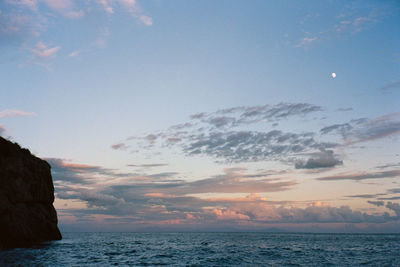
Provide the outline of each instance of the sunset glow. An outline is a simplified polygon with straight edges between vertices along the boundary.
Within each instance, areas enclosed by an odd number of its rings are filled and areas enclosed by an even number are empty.
[[[20,144],[51,165],[55,189],[55,203],[61,231],[257,231],[261,230],[319,232],[400,232],[400,22],[400,4],[395,1],[279,1],[152,1],[109,0],[95,1],[7,0],[0,2],[0,100],[0,135]]]

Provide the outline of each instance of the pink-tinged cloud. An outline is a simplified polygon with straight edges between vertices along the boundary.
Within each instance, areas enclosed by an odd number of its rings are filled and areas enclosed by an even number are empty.
[[[57,52],[62,48],[60,46],[50,47],[49,47],[42,42],[38,42],[35,47],[31,50],[33,55],[33,58],[37,59],[46,60],[56,57]]]
[[[305,47],[312,44],[313,43],[319,39],[316,37],[305,37],[303,38],[302,38],[296,47]]]
[[[80,50],[76,50],[72,52],[67,56],[71,57],[75,57],[77,56],[82,52]]]
[[[7,0],[5,1],[7,4],[19,6],[21,7],[25,7],[33,11],[37,11],[38,7],[38,0]]]
[[[24,13],[20,13],[16,11],[10,12],[4,12],[4,9],[0,14],[0,40],[2,44],[13,44],[21,42],[30,37],[37,37],[43,29],[43,22],[39,20],[33,15],[28,14]]]
[[[95,215],[99,218],[107,218],[99,224],[106,224],[110,217],[115,223],[123,222],[135,227],[142,225],[162,227],[169,225],[175,225],[181,229],[192,226],[198,226],[204,229],[210,229],[215,226],[245,227],[242,229],[261,229],[275,225],[290,224],[294,225],[317,224],[321,225],[340,224],[342,228],[349,224],[382,224],[394,221],[400,221],[400,207],[397,203],[388,202],[380,207],[380,213],[368,213],[353,209],[348,206],[334,207],[322,201],[270,201],[266,192],[282,191],[290,189],[290,185],[281,186],[282,181],[276,178],[268,179],[268,174],[249,174],[245,168],[228,168],[224,170],[224,174],[192,182],[169,179],[177,173],[141,174],[119,173],[113,170],[91,165],[74,163],[59,159],[46,159],[51,164],[56,190],[56,197],[65,201],[79,201],[92,208],[71,209],[72,214],[86,214],[90,216]],[[213,197],[212,193],[225,193],[224,197]],[[236,197],[237,193],[247,193],[246,197]],[[263,192],[262,197],[254,192]],[[399,170],[392,175],[400,175]]]
[[[141,22],[147,26],[151,26],[153,23],[152,18],[145,15],[140,15],[138,18]]]
[[[112,14],[114,13],[114,10],[112,6],[113,0],[97,0],[97,2],[101,5],[102,5],[103,8],[107,13]]]
[[[218,220],[249,220],[250,218],[250,217],[244,214],[239,213],[239,212],[227,209],[222,209],[214,208],[210,210],[206,209],[205,208],[205,212],[210,214],[215,215]]]
[[[39,0],[44,3],[50,8],[55,11],[68,18],[75,19],[84,16],[84,11],[82,10],[76,10],[75,3],[73,0]]]
[[[6,110],[0,111],[0,118],[17,117],[24,117],[33,116],[36,114],[32,112],[27,112],[19,110],[9,109],[11,110]]]
[[[63,10],[72,8],[73,4],[73,1],[71,0],[40,0],[45,3],[51,8],[54,10]]]
[[[64,12],[64,16],[65,16],[71,19],[77,19],[83,17],[85,13],[83,10],[78,10],[80,11],[69,11],[65,13]]]
[[[147,26],[151,26],[153,23],[152,18],[148,16],[144,15],[142,10],[138,4],[136,0],[119,0],[119,1],[123,8],[125,8],[134,18],[139,20],[142,23]]]

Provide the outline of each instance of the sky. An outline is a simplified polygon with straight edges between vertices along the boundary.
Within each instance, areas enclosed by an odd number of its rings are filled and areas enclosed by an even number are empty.
[[[19,144],[50,163],[54,182],[59,225],[62,231],[288,231],[314,232],[400,232],[400,3],[396,1],[319,1],[283,1],[90,0],[0,0],[0,135]]]

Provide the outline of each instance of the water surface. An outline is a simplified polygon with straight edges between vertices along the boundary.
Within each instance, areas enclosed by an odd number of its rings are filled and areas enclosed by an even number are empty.
[[[366,234],[316,234],[272,233],[64,233],[62,241],[56,241],[30,248],[22,248],[0,251],[0,266],[16,265],[27,266],[108,266],[112,265],[131,266],[173,265],[178,266],[236,266],[240,265],[307,266],[400,266],[400,235]]]

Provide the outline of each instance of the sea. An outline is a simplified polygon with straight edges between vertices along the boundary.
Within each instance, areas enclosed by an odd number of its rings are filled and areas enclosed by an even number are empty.
[[[0,266],[158,266],[162,265],[173,266],[400,266],[400,234],[314,234],[292,233],[63,233],[63,240],[46,243],[32,247],[6,250],[0,250]]]

